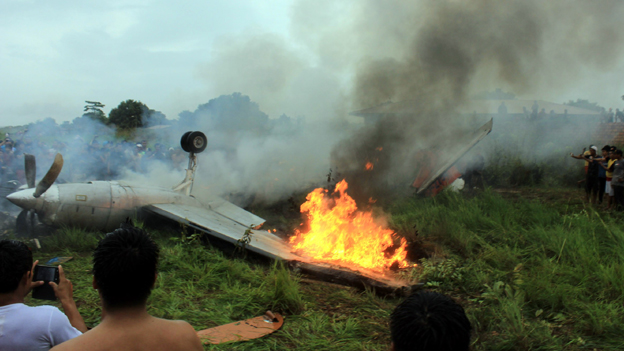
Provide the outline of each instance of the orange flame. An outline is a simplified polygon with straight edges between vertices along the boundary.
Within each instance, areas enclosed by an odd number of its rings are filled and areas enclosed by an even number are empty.
[[[378,151],[382,151],[383,149],[383,147],[377,147],[376,150]]]
[[[385,250],[394,245],[393,237],[394,232],[376,223],[371,212],[358,211],[356,203],[346,192],[348,186],[347,181],[343,180],[337,184],[334,192],[329,196],[327,190],[320,188],[316,189],[307,195],[307,200],[301,207],[301,213],[307,213],[310,230],[306,234],[296,230],[294,235],[289,239],[294,251],[305,254],[318,261],[331,263],[356,269],[363,268],[378,271],[383,271],[387,269],[396,261],[401,268],[409,266],[406,260],[406,240],[402,237],[401,244],[390,257],[386,257]]]
[[[368,161],[367,162],[365,166],[365,169],[368,171],[372,170],[374,166],[374,164],[372,162]]]

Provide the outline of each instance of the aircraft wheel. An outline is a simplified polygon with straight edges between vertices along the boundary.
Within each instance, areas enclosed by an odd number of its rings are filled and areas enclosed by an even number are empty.
[[[186,139],[186,147],[190,150],[187,152],[200,153],[205,150],[208,144],[208,140],[204,133],[199,131],[196,131],[189,134]]]
[[[192,151],[188,148],[187,137],[193,132],[189,131],[185,133],[182,135],[180,142],[182,149],[186,152],[190,152]]]

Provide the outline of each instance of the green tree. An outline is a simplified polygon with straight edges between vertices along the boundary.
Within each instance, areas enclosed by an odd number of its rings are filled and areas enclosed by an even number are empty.
[[[144,126],[144,122],[149,118],[150,110],[144,103],[130,99],[120,103],[117,107],[112,109],[109,114],[109,123],[114,125],[122,129],[132,129],[142,127]]]
[[[102,123],[107,125],[107,118],[105,114],[102,109],[105,105],[99,102],[95,101],[85,101],[86,104],[84,108],[84,112],[83,116]]]

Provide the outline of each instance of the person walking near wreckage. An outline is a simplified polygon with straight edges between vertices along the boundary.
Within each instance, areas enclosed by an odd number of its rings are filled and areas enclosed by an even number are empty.
[[[586,173],[585,186],[586,194],[585,201],[592,203],[596,203],[600,185],[599,178],[599,172],[600,162],[604,161],[602,157],[598,157],[597,154],[598,149],[595,145],[591,145],[589,151],[589,155],[575,155],[571,153],[572,158],[578,159],[586,161]]]

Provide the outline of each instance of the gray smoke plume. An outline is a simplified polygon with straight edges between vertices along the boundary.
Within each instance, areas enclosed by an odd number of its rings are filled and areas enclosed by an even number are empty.
[[[622,33],[619,24],[624,6],[621,2],[609,1],[597,4],[580,1],[512,1],[476,0],[461,1],[413,2],[411,8],[397,7],[421,20],[418,25],[395,19],[405,17],[405,12],[400,14],[389,10],[377,14],[386,26],[387,41],[403,46],[404,50],[392,50],[399,55],[364,60],[358,65],[353,92],[355,106],[370,107],[389,101],[400,102],[391,113],[379,115],[375,123],[364,128],[334,148],[331,161],[364,196],[379,196],[402,183],[404,188],[411,182],[418,166],[412,156],[419,150],[431,150],[437,155],[443,154],[459,137],[472,130],[461,108],[474,92],[503,85],[516,92],[535,96],[557,86],[584,79],[588,73],[611,68],[622,55]],[[365,161],[377,159],[373,172],[365,170]],[[570,143],[548,134],[549,141]],[[403,28],[409,28],[414,31],[407,34]]]
[[[619,24],[624,8],[617,0],[604,2],[514,0],[430,1],[374,0],[306,1],[293,3],[289,36],[256,32],[224,37],[216,42],[211,57],[196,70],[207,86],[206,103],[181,114],[180,121],[152,136],[170,147],[179,148],[179,138],[186,130],[202,130],[209,136],[209,147],[201,156],[195,192],[243,198],[240,205],[259,198],[266,202],[281,199],[295,191],[323,184],[328,169],[332,166],[334,178],[347,177],[353,194],[363,201],[396,193],[412,194],[408,187],[421,167],[415,155],[424,149],[441,156],[461,137],[487,120],[471,121],[465,107],[474,93],[499,87],[529,98],[556,99],[571,85],[586,81],[598,72],[607,71],[621,60],[622,40]],[[576,146],[590,142],[567,137],[531,125],[513,135],[525,149],[536,148],[541,152],[526,151],[532,156],[545,159],[543,143]],[[400,102],[390,114],[381,114],[370,124],[347,124],[348,112],[375,106],[389,101]],[[225,103],[207,103],[220,94],[238,101],[248,95],[245,109],[238,110]],[[481,150],[486,158],[505,151],[505,145],[482,143]],[[149,175],[149,179],[174,178],[172,173],[156,167]],[[372,172],[365,169],[367,161],[374,165]]]

